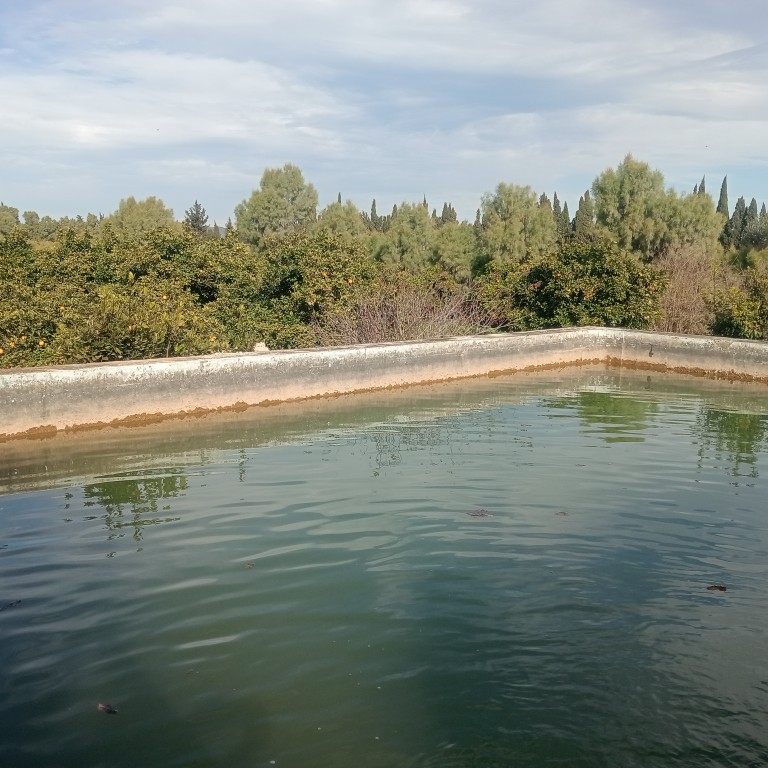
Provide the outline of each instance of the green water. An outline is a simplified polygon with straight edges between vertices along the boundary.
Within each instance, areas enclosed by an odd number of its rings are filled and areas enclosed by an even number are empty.
[[[763,766],[768,764],[768,486],[768,391],[743,385],[592,371],[576,375],[503,378],[249,412],[217,418],[0,446],[0,766],[225,766],[348,767],[381,766]],[[99,703],[115,706],[117,715],[98,711]]]

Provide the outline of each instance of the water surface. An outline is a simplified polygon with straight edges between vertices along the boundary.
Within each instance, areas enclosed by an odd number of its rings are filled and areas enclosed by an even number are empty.
[[[589,370],[579,375],[500,378],[239,414],[214,419],[0,446],[0,740],[0,764],[10,766],[462,766],[762,766],[768,762],[766,450],[768,446],[768,398],[761,387]],[[119,709],[114,716],[97,710],[101,702]]]

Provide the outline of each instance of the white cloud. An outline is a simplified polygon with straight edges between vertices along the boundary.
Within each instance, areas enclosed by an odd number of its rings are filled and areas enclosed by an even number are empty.
[[[296,161],[327,200],[340,189],[365,209],[373,197],[398,202],[412,194],[452,200],[463,215],[471,216],[482,194],[504,179],[576,199],[597,174],[629,152],[663,170],[669,183],[684,184],[706,172],[749,173],[768,164],[764,139],[768,110],[768,52],[750,15],[758,12],[757,0],[746,0],[737,17],[708,0],[665,3],[660,0],[542,0],[533,4],[519,0],[297,0],[255,4],[249,0],[223,0],[214,9],[204,1],[168,2],[125,0],[118,4],[29,0],[23,7],[0,6],[0,28],[14,32],[0,38],[0,92],[5,118],[0,127],[0,157],[5,169],[4,199],[57,215],[111,207],[128,194],[157,194],[178,211],[189,205],[189,188],[221,219],[256,186],[264,167]],[[83,183],[52,179],[50,169],[67,169]],[[766,182],[749,181],[760,186],[744,194],[768,197]]]

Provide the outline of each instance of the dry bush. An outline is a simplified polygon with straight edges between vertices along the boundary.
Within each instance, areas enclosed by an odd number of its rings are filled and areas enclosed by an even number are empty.
[[[669,275],[669,283],[661,301],[663,316],[655,325],[655,330],[686,334],[707,334],[714,318],[711,305],[706,302],[706,296],[714,291],[723,280],[722,270],[712,258],[693,246],[680,246],[669,250],[654,263]]]
[[[324,318],[316,328],[316,335],[320,345],[327,346],[438,338],[476,334],[490,330],[489,317],[477,301],[469,297],[467,289],[447,290],[403,274],[376,282],[366,290],[358,293],[348,305]]]

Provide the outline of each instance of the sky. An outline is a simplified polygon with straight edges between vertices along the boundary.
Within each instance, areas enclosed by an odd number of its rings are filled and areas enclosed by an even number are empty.
[[[721,0],[216,0],[0,0],[0,200],[21,210],[56,217],[115,212],[122,198],[157,196],[180,218],[197,199],[220,226],[256,188],[265,169],[293,163],[317,189],[321,208],[341,197],[367,211],[375,197],[379,214],[400,203],[427,200],[432,209],[450,201],[463,219],[473,220],[482,198],[502,182],[557,196],[575,212],[579,198],[603,170],[616,167],[628,153],[663,173],[667,186],[688,193],[703,176],[715,200],[726,173],[731,209],[739,195],[768,202],[768,17],[764,0],[744,0],[732,8]]]

